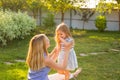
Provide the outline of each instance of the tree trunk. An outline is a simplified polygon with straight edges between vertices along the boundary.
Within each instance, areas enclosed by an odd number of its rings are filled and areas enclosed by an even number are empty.
[[[40,8],[39,11],[39,17],[40,25],[41,27],[42,18],[41,20],[42,16],[41,18],[42,14],[42,10],[41,12],[42,8]]]
[[[64,12],[62,10],[61,15],[61,22],[64,22]]]
[[[83,31],[84,29],[85,21],[83,19]]]
[[[5,2],[3,1],[5,0],[1,0],[3,11],[4,12],[5,12],[6,6]]]
[[[33,16],[35,20],[36,18],[36,14],[35,10],[32,10]]]

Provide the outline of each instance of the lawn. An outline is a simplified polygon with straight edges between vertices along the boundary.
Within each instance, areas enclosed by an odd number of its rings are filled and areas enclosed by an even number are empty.
[[[83,71],[79,74],[78,79],[79,80],[120,80],[120,32],[111,32],[107,31],[103,32],[93,31],[85,31],[77,30],[73,29],[75,30],[71,30],[73,36],[75,40],[75,49],[78,61],[79,67],[82,67]],[[31,36],[27,36],[25,39],[21,40],[15,40],[8,43],[8,46],[2,47],[0,47],[0,80],[27,80],[26,75],[27,77],[27,72],[28,68],[24,62],[27,54],[28,45],[30,38],[31,40],[32,34]],[[45,33],[47,34],[51,42],[51,47],[49,48],[49,52],[52,50],[55,45],[53,31],[52,34],[50,30],[46,31],[43,30],[45,29],[40,29],[40,32],[38,29],[37,33]],[[52,71],[48,74],[51,74],[55,72],[54,70],[50,70]],[[36,34],[35,32],[34,34]]]

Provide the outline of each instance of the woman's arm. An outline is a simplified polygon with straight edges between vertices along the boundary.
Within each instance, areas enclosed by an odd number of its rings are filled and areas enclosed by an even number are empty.
[[[67,67],[68,59],[70,50],[66,48],[65,48],[64,52],[65,50],[65,54],[63,58],[63,63],[62,65],[65,69]]]
[[[59,52],[59,49],[55,48],[53,50],[51,53],[51,55],[45,58],[45,65],[54,69],[59,70],[65,70],[67,65],[69,54],[71,48],[73,44],[71,41],[71,43],[67,42],[65,42],[65,52],[64,61],[62,65],[61,64],[57,64],[54,60],[56,58],[55,54],[57,54],[54,52]],[[54,59],[53,57],[54,55]],[[51,59],[51,57],[52,57],[52,58]]]
[[[64,44],[64,48],[65,54],[63,60],[64,58],[63,65],[66,69],[67,66],[69,54],[70,50],[73,45],[74,41],[73,43],[73,39],[72,39],[68,42],[62,38],[61,37],[61,42],[65,43]]]
[[[64,60],[63,65],[59,64],[58,65],[55,61],[54,63],[54,60],[49,57],[49,56],[45,58],[44,62],[45,60],[45,65],[54,69],[59,70],[65,70],[66,68],[68,59],[69,53],[71,46],[67,46],[66,44],[65,49],[65,53],[66,53],[64,57]]]
[[[52,58],[46,57],[44,61],[46,66],[50,67],[51,68],[57,70],[65,70],[65,68],[61,65],[58,64],[51,59]]]

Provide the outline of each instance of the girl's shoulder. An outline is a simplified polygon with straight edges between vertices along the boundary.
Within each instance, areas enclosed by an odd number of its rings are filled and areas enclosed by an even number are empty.
[[[73,41],[73,38],[71,37],[69,37],[65,39],[68,43],[69,42]]]

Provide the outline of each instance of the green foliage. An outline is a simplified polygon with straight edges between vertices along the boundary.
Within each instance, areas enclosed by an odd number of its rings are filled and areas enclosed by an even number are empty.
[[[16,38],[24,38],[25,35],[29,35],[31,30],[32,30],[36,27],[36,23],[34,19],[29,16],[25,13],[18,12],[17,14],[13,14],[12,18],[17,27],[16,28]]]
[[[16,38],[22,38],[23,40],[24,36],[31,34],[30,33],[30,31],[34,29],[36,25],[35,20],[30,17],[25,13],[17,12],[19,13],[14,13],[10,11],[4,11],[6,12],[0,11],[0,43],[2,43],[2,45],[6,45],[8,41],[10,41]]]
[[[26,0],[27,5],[27,9],[31,11],[33,13],[33,17],[36,18],[37,15],[40,15],[38,13],[41,8],[42,6],[43,8],[44,2],[43,4],[42,0]]]
[[[100,0],[96,8],[96,12],[97,11],[100,13],[109,13],[110,14],[114,8],[115,9],[117,7],[119,7],[119,5],[111,1],[112,2],[107,2],[104,0]]]
[[[75,7],[73,4],[76,2],[80,1],[78,0],[44,0],[44,4],[48,9],[49,10],[54,12],[55,13],[61,13],[62,17],[61,15],[61,21],[64,21],[64,13],[68,10]]]
[[[71,7],[71,5],[70,0],[46,0],[45,6],[50,10],[54,12],[62,12],[60,11],[64,12]]]
[[[43,4],[41,0],[26,0],[27,6],[28,4],[29,9],[31,9],[31,10],[40,8]]]
[[[37,12],[43,5],[43,4],[41,0],[26,0],[27,5],[27,9],[32,11],[34,16],[35,17],[38,13]]]
[[[10,10],[18,12],[16,11],[20,10],[24,10],[27,6],[26,5],[26,0],[0,0],[1,5],[4,10],[6,9],[10,9]]]
[[[12,78],[14,80],[27,80],[25,79],[26,77],[26,73],[21,69],[14,69],[12,70],[8,70],[7,73],[9,75],[8,79],[10,80]]]
[[[48,15],[43,19],[42,25],[45,27],[55,27],[54,15],[50,13],[46,14]]]
[[[96,28],[98,28],[99,31],[104,31],[107,26],[106,25],[106,17],[101,15],[97,16],[95,20],[95,24]]]
[[[116,0],[118,4],[120,4],[120,0]]]

